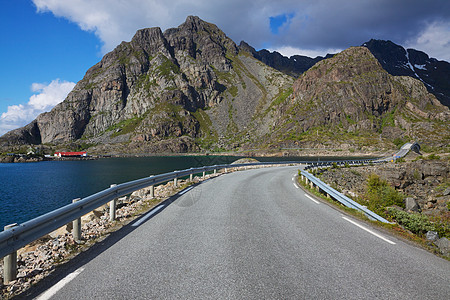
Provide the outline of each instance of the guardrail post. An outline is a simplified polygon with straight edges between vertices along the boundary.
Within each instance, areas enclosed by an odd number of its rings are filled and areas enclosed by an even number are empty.
[[[314,186],[313,182],[310,182],[310,187],[311,189],[315,187]]]
[[[76,218],[78,219],[73,220],[73,227],[72,231],[73,239],[78,242],[79,241],[81,241],[81,218]],[[74,203],[82,199],[80,198],[76,198],[75,200],[74,198],[72,202]]]
[[[17,252],[15,251],[4,257],[4,269],[3,271],[4,283],[7,284],[11,281],[15,280],[17,277]],[[9,230],[19,225],[16,223],[12,224],[11,224],[4,227],[4,231]]]
[[[189,181],[192,182],[193,180],[193,175],[191,172]]]
[[[110,221],[114,221],[116,217],[116,210],[117,198],[115,198],[111,201],[110,201],[109,205]],[[113,187],[117,186],[116,184],[112,184],[110,187],[112,188]]]
[[[229,172],[228,171],[226,167],[225,169],[225,173]]]
[[[178,178],[176,176],[174,179],[174,187],[177,187],[178,182]]]
[[[212,174],[216,175],[217,173],[217,169],[214,169],[214,173]]]
[[[206,173],[207,172],[203,171],[203,177],[202,175],[203,179],[205,179]]]
[[[150,188],[150,197],[153,198],[154,196],[154,185],[152,185],[148,188]],[[154,175],[151,175],[148,177],[152,177]]]

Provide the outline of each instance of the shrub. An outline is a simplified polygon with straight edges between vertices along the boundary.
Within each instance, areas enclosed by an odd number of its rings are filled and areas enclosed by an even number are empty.
[[[415,213],[409,213],[390,207],[387,210],[388,214],[394,218],[398,224],[402,225],[407,229],[416,234],[421,235],[425,234],[428,231],[435,231],[436,229],[434,225],[430,222],[426,216]]]
[[[396,190],[388,184],[386,180],[381,179],[378,175],[374,174],[370,174],[368,178],[367,183],[367,190],[365,198],[368,202],[367,204],[367,208],[379,214],[384,215],[387,206],[398,205],[396,206],[404,207],[403,198],[404,200],[404,195]]]
[[[433,154],[428,155],[426,158],[428,160],[439,160],[440,158],[440,156],[433,153]]]

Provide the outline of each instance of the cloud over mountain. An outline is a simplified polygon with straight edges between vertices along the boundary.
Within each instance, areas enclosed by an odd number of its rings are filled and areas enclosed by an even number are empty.
[[[30,97],[28,102],[29,103],[9,106],[7,112],[0,114],[0,136],[8,131],[22,126],[28,123],[37,117],[41,113],[51,110],[54,106],[64,100],[68,93],[72,90],[75,85],[73,82],[61,81],[59,79],[55,79],[50,84],[36,83],[32,83],[31,90],[36,93]]]
[[[401,0],[397,1],[383,0],[353,1],[314,0],[244,1],[195,0],[191,1],[179,0],[168,1],[156,0],[132,0],[128,1],[114,0],[107,1],[95,0],[61,1],[57,0],[33,0],[39,12],[52,12],[55,16],[62,17],[76,23],[84,30],[93,31],[104,42],[103,53],[110,51],[123,40],[129,41],[136,30],[141,28],[158,26],[164,29],[176,26],[188,15],[197,15],[218,25],[235,41],[245,40],[258,48],[280,49],[284,47],[291,47],[323,54],[329,49],[344,49],[352,45],[358,45],[371,38],[392,40],[397,43],[416,47],[439,59],[450,60],[450,55],[444,48],[440,39],[433,38],[438,27],[438,35],[448,41],[450,29],[450,2],[445,0],[428,1],[416,0]],[[274,20],[286,20],[286,22],[274,22]]]

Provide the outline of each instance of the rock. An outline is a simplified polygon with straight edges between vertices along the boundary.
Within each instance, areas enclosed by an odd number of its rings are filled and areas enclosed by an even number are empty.
[[[50,233],[49,234],[50,237],[55,238],[61,235],[64,235],[68,233],[71,233],[73,226],[72,222],[71,222],[66,225],[65,225]]]
[[[410,211],[417,212],[419,211],[419,207],[417,203],[414,198],[410,197],[407,197],[405,200],[405,207],[406,211]]]
[[[426,234],[426,239],[433,242],[437,241],[439,238],[439,236],[437,232],[433,231],[428,231]]]
[[[81,220],[82,224],[85,224],[93,220],[98,219],[103,215],[103,211],[102,211],[99,209],[97,209],[81,217]]]
[[[446,256],[450,254],[450,242],[447,238],[443,237],[435,242],[435,243],[438,247],[443,255],[447,255]]]
[[[447,187],[443,193],[444,196],[450,195],[450,187]]]

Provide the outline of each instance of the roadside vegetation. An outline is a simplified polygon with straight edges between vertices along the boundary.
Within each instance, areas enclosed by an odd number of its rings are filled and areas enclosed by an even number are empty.
[[[450,239],[450,223],[447,216],[434,216],[422,214],[418,212],[410,212],[404,211],[406,195],[398,191],[385,180],[375,174],[371,174],[367,179],[366,184],[366,193],[359,197],[353,197],[353,200],[364,206],[393,223],[389,224],[369,220],[367,216],[360,212],[346,207],[340,203],[328,197],[300,180],[298,182],[304,189],[350,214],[374,225],[382,227],[397,235],[419,244],[423,247],[436,254],[440,255],[440,251],[433,243],[433,241],[427,240],[427,233],[432,232],[436,232],[440,238],[445,238]],[[336,169],[343,168],[334,164],[328,169]],[[335,185],[331,184],[332,187],[339,191],[339,187]],[[432,156],[426,159],[435,159],[437,155]],[[442,256],[448,260],[450,260],[450,256]],[[321,171],[314,171],[313,174],[316,175]],[[450,209],[450,203],[447,204],[449,211]],[[421,156],[420,159],[425,159]]]

